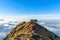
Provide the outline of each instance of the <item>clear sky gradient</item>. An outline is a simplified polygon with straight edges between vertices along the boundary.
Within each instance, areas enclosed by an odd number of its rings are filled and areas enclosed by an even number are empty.
[[[57,13],[57,16],[60,15],[60,0],[0,0],[0,15],[3,16],[18,16],[23,15],[21,16],[25,15],[29,16],[27,15],[42,15],[40,14],[44,15],[48,15],[46,14],[51,15],[49,14],[53,15],[51,14],[56,15]]]

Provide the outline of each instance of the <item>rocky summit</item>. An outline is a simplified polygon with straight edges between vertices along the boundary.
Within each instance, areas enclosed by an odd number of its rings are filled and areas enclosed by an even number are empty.
[[[37,20],[31,20],[27,22],[23,22],[19,24],[13,29],[11,31],[7,36],[8,37],[6,37],[2,40],[60,40],[60,37],[59,37],[55,34],[45,28],[37,23]]]

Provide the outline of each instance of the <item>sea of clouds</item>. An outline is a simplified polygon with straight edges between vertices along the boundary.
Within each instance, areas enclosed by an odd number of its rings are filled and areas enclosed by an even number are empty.
[[[7,35],[15,26],[23,21],[27,21],[28,19],[21,18],[23,19],[19,18],[21,19],[17,18],[19,19],[15,18],[1,18],[0,21],[0,40],[4,40],[2,39],[5,38]],[[38,19],[38,23],[43,26],[57,35],[60,36],[60,20],[42,20]],[[29,18],[29,20],[30,20],[30,19]]]

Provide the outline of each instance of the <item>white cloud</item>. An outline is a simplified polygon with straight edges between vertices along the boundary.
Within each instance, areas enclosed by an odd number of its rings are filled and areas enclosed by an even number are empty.
[[[5,21],[0,21],[0,25],[6,23],[10,22],[8,20],[7,22],[4,18],[3,20]]]
[[[59,28],[60,28],[60,23],[58,24],[54,25]]]
[[[44,27],[51,31],[56,32],[58,32],[59,31],[60,33],[60,29],[51,27],[45,26]]]
[[[0,36],[3,37],[4,37],[8,34],[5,32],[0,32]]]
[[[0,16],[1,20],[2,18],[6,20],[14,21],[18,20],[23,21],[31,19],[40,19],[38,20],[46,19],[44,20],[51,19],[56,19],[60,20],[60,15],[58,14],[48,14],[46,15],[41,14],[37,15],[26,15],[20,16],[22,15],[18,16]]]
[[[42,22],[38,24],[43,25],[46,23]]]
[[[9,25],[10,24],[7,23],[3,24],[3,26],[8,27]]]

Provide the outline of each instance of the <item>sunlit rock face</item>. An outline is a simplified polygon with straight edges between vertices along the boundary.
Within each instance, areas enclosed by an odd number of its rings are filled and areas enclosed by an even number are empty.
[[[32,21],[24,22],[23,22],[19,24],[13,29],[11,31],[4,40],[60,40],[60,37],[59,37],[53,33],[42,26],[37,23],[37,20],[30,20]]]

